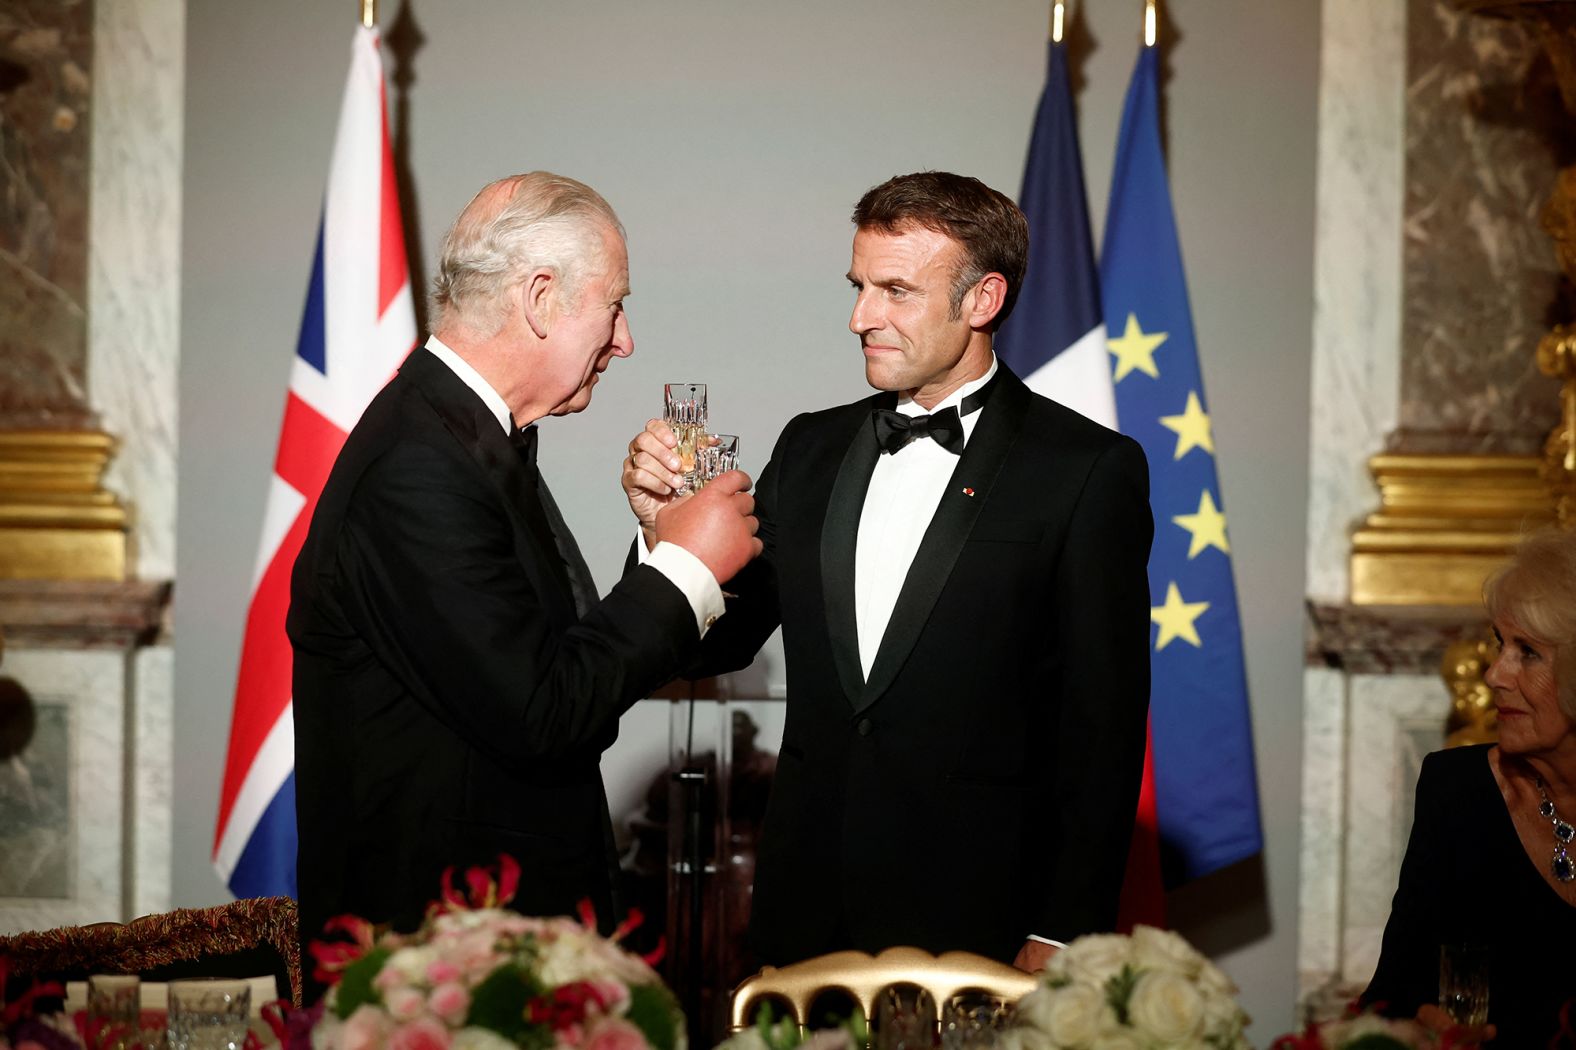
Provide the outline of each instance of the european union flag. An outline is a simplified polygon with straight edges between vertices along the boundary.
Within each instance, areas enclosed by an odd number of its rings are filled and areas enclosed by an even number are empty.
[[[1121,430],[1141,442],[1150,463],[1155,535],[1149,566],[1153,624],[1151,726],[1156,801],[1167,881],[1172,884],[1203,875],[1260,852],[1262,842],[1240,625],[1223,502],[1220,496],[1208,405],[1203,387],[1159,131],[1157,51],[1145,46],[1129,87],[1120,131],[1100,267],[1104,315]]]

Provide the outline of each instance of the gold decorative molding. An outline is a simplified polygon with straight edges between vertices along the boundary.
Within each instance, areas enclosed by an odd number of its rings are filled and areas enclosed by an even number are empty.
[[[1501,564],[1525,532],[1554,520],[1542,459],[1536,456],[1494,455],[1433,455],[1381,453],[1369,459],[1369,469],[1380,491],[1381,505],[1354,533],[1351,561],[1351,601],[1358,605],[1427,606],[1477,606],[1481,600],[1481,586],[1488,573]]]
[[[0,579],[123,580],[127,572],[127,513],[116,497],[102,488],[102,476],[117,446],[113,437],[99,431],[0,430]]]
[[[1497,718],[1491,689],[1484,680],[1487,671],[1497,654],[1497,645],[1491,636],[1481,635],[1476,638],[1461,640],[1448,646],[1441,661],[1440,671],[1452,697],[1452,708],[1446,727],[1448,748],[1497,741]]]

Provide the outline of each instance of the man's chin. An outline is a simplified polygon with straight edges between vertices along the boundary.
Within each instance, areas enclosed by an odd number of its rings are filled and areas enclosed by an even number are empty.
[[[907,388],[901,380],[891,369],[883,367],[878,361],[867,358],[865,364],[865,369],[867,384],[876,390],[887,391],[900,391]]]

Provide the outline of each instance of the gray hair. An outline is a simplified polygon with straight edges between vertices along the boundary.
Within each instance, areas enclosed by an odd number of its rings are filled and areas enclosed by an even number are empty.
[[[582,279],[605,264],[601,232],[610,227],[623,237],[624,229],[610,205],[596,191],[574,179],[538,171],[499,180],[482,189],[456,220],[444,237],[430,301],[431,327],[436,331],[456,322],[490,337],[503,328],[509,314],[507,295],[512,286],[538,267],[549,271],[562,282],[560,304],[564,310],[576,310]]]

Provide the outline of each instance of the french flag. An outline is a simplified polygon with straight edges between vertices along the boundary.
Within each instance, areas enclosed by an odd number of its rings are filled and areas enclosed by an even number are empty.
[[[386,116],[385,85],[377,29],[360,26],[355,33],[300,332],[267,503],[244,636],[213,853],[215,869],[238,898],[296,894],[296,848],[293,714],[291,688],[292,655],[285,628],[291,569],[303,543],[320,492],[347,435],[372,397],[388,380],[416,342],[415,317]]]

